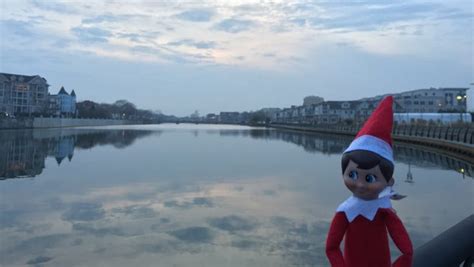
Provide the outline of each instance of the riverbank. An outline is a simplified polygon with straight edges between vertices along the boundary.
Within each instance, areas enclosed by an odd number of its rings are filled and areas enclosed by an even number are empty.
[[[473,163],[474,155],[474,124],[467,127],[440,127],[418,126],[410,125],[412,126],[404,126],[394,127],[392,136],[395,142],[400,142],[407,143],[419,146],[429,147],[433,150],[441,151],[445,154],[455,156]],[[308,125],[282,124],[270,124],[269,127],[273,128],[297,131],[312,132],[353,136],[357,135],[358,127],[344,126],[334,126],[320,127]]]
[[[124,120],[100,119],[91,119],[69,118],[24,118],[4,119],[0,119],[0,130],[7,129],[24,129],[47,128],[54,128],[73,127],[96,126],[119,125],[134,124],[138,123],[134,121]]]

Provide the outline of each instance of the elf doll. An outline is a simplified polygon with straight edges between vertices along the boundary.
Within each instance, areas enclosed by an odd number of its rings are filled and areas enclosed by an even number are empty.
[[[353,195],[340,204],[331,224],[326,243],[326,253],[332,267],[392,267],[387,231],[402,254],[392,266],[411,266],[413,250],[411,242],[407,232],[391,205],[391,199],[396,195],[392,189],[394,182],[393,176],[394,164],[391,135],[393,120],[393,113],[392,108],[393,96],[385,97],[371,115],[348,148],[344,151],[341,162],[344,183]],[[344,237],[344,254],[340,249],[340,244]]]

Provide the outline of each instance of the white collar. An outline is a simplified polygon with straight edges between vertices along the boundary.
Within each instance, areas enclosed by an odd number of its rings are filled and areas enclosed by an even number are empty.
[[[370,200],[365,200],[352,196],[339,205],[337,212],[341,211],[345,213],[347,218],[349,222],[352,222],[359,214],[371,221],[373,220],[379,208],[392,208],[390,197],[396,193],[388,186],[380,193],[378,199]]]

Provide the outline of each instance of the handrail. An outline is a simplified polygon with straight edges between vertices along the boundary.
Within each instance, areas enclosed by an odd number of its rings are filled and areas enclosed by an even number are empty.
[[[459,267],[462,262],[464,267],[468,267],[472,266],[474,255],[474,213],[442,233],[427,243],[416,249],[414,253],[414,258],[413,267]]]

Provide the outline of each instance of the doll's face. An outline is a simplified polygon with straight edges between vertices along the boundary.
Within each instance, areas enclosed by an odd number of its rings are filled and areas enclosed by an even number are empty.
[[[357,167],[358,165],[351,160],[347,166],[345,171],[343,175],[344,182],[347,188],[352,192],[354,196],[366,200],[370,200],[377,199],[380,192],[381,192],[388,186],[392,186],[394,181],[392,178],[387,182],[380,169],[378,165],[370,169],[361,169]]]

